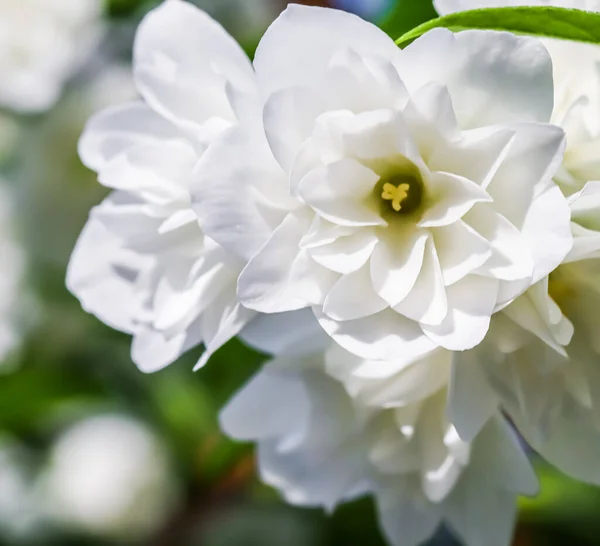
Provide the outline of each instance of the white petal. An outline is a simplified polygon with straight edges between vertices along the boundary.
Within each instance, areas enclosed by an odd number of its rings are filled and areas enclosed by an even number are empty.
[[[418,546],[433,536],[442,519],[438,511],[434,510],[432,506],[428,504],[423,505],[415,501],[410,492],[410,484],[404,483],[402,479],[389,480],[385,489],[376,495],[378,512],[384,534],[393,546]]]
[[[421,271],[410,293],[398,304],[393,307],[395,311],[411,319],[424,324],[437,325],[441,324],[448,312],[448,304],[439,262],[433,242],[429,239],[426,246]]]
[[[254,318],[239,334],[239,338],[253,348],[265,353],[277,355],[285,354],[292,356],[305,353],[316,353],[323,350],[331,344],[331,340],[319,325],[311,309],[306,309],[285,313],[261,314]]]
[[[134,46],[134,67],[137,86],[147,102],[161,114],[176,121],[202,123],[211,117],[217,116],[228,119],[234,119],[226,91],[226,83],[250,93],[254,87],[254,77],[249,59],[231,36],[215,21],[204,12],[190,4],[179,0],[169,0],[147,15],[139,26]]]
[[[496,171],[486,191],[494,198],[494,208],[520,230],[531,206],[537,204],[537,197],[544,191],[554,185],[551,180],[562,161],[565,147],[565,136],[563,130],[553,125],[534,123],[517,123],[506,127],[515,134],[508,154]],[[563,213],[558,217],[562,220]]]
[[[176,360],[183,354],[202,341],[201,330],[198,323],[194,323],[187,331],[179,333],[173,336],[166,336],[164,332],[158,331],[151,328],[143,328],[135,334],[132,344],[131,351],[131,357],[140,370],[146,373],[152,373],[161,370]]]
[[[213,354],[241,331],[255,316],[256,312],[250,310],[245,308],[239,304],[224,306],[222,301],[217,301],[212,307],[205,309],[202,317],[203,327],[203,340],[205,349],[201,357],[193,369],[196,370],[202,368],[208,361]],[[210,337],[206,333],[206,329],[205,325],[207,321],[211,322],[218,325],[216,330]],[[235,293],[225,295],[226,300],[235,299]]]
[[[568,403],[563,406],[562,412],[552,428],[550,436],[546,442],[541,442],[532,434],[525,430],[525,436],[541,454],[545,458],[563,472],[576,479],[596,485],[600,484],[600,469],[597,463],[600,456],[600,436],[596,428],[590,420],[589,415],[570,398]]]
[[[404,49],[402,60],[399,66],[400,75],[411,92],[433,80],[447,87],[452,97],[454,110],[462,129],[515,121],[549,121],[553,107],[552,63],[549,54],[538,40],[506,33],[481,31],[465,31],[455,35],[444,29],[433,29]]]
[[[345,159],[313,170],[301,180],[298,192],[305,202],[314,209],[324,218],[336,224],[352,226],[373,225],[385,225],[385,222],[376,209],[370,202],[371,194],[380,177],[371,170],[353,159]]]
[[[487,422],[497,411],[499,402],[492,389],[478,360],[478,349],[461,353],[457,353],[453,363],[448,398],[447,414],[450,421],[454,426],[463,441],[470,442],[476,437]]]
[[[92,215],[80,235],[69,262],[66,281],[68,289],[79,299],[83,308],[113,328],[132,334],[136,329],[136,320],[142,310],[144,296],[136,290],[136,280],[149,264],[147,258],[123,249],[121,240],[106,228],[102,221]]]
[[[533,273],[534,264],[530,248],[517,228],[504,217],[494,211],[491,207],[483,206],[477,206],[465,217],[465,221],[490,243],[493,255],[483,264],[479,270],[482,274],[506,281],[522,281],[523,289],[532,284],[530,280]]]
[[[160,116],[146,105],[140,102],[109,108],[93,116],[87,123],[79,144],[78,149],[81,160],[88,167],[96,171],[100,171],[116,156],[134,146],[146,143],[161,143],[182,138],[182,133],[172,124]]]
[[[386,230],[386,233],[381,235],[381,239],[373,251],[370,264],[371,279],[375,290],[390,306],[396,305],[408,295],[414,286],[423,264],[425,246],[429,236],[425,230],[404,230],[398,233]],[[386,236],[389,231],[390,235]]]
[[[534,269],[532,282],[534,283],[545,277],[559,265],[572,248],[573,240],[570,228],[570,213],[568,205],[559,188],[552,184],[535,199],[526,215],[523,226],[523,236],[530,248],[534,263]]]
[[[391,61],[399,56],[399,51],[392,39],[373,25],[351,14],[331,9],[290,5],[273,23],[263,37],[256,52],[254,63],[261,92],[265,97],[280,89],[298,86],[313,85],[323,79],[333,55],[343,49],[351,49],[360,55],[377,55]]]
[[[523,495],[534,496],[539,493],[539,484],[535,471],[519,436],[503,416],[498,415],[489,421],[475,441],[472,452],[471,465],[472,470],[487,476],[487,481],[509,491],[517,492]],[[491,467],[494,471],[490,472]]]
[[[411,362],[435,348],[435,344],[426,337],[415,322],[405,318],[392,310],[386,310],[371,316],[355,320],[341,322],[333,321],[315,307],[315,314],[321,325],[334,340],[347,350],[352,353],[367,359],[378,360],[392,360],[398,362]]]
[[[271,155],[264,137],[242,128],[234,128],[224,133],[205,153],[196,167],[195,176],[191,186],[192,206],[205,233],[230,251],[247,260],[253,256],[269,238],[273,229],[283,218],[287,211],[287,183],[283,174]]]
[[[344,274],[351,273],[361,268],[369,259],[378,240],[375,231],[367,228],[359,231],[354,234],[340,237],[329,244],[310,249],[308,254],[319,264],[333,271]]]
[[[462,218],[477,202],[489,202],[493,199],[479,186],[469,180],[453,174],[437,172],[432,173],[428,185],[428,197],[432,201],[417,224],[421,227],[432,227],[449,225]]]
[[[309,407],[303,383],[290,376],[278,373],[271,373],[267,368],[259,372],[232,398],[221,412],[219,418],[220,426],[226,434],[238,440],[258,440],[288,433],[291,423],[307,417]],[[286,411],[273,411],[280,400],[285,400],[286,406]]]
[[[491,316],[496,303],[498,287],[498,281],[475,275],[469,275],[462,280],[447,288],[446,294],[448,301],[448,315],[439,326],[422,325],[423,330],[430,340],[443,347],[450,350],[460,351],[470,349],[479,344],[483,339],[488,330]]]
[[[317,97],[307,89],[299,88],[280,90],[268,97],[263,110],[263,119],[266,136],[273,154],[283,169],[287,172],[291,170],[293,163],[305,140],[311,135],[316,118],[322,112]]]
[[[540,281],[502,311],[508,317],[522,328],[538,337],[559,353],[566,356],[565,347],[570,343],[574,330],[572,323],[562,314],[548,293],[548,285],[547,281]]]
[[[388,364],[387,362],[365,361],[351,355],[335,344],[328,350],[326,361],[327,371],[333,376],[342,381],[349,394],[364,404],[380,408],[408,408],[412,404],[423,401],[446,386],[450,376],[452,353],[444,350],[438,350],[411,364],[398,364],[394,373],[390,366],[387,371],[392,373],[383,373]],[[365,364],[369,365],[371,370],[380,369],[369,377],[365,373]]]
[[[500,126],[490,126],[481,128],[463,131],[460,138],[444,142],[434,149],[428,161],[429,168],[433,171],[440,171],[455,174],[477,183],[481,188],[486,189],[497,170],[509,153],[514,139],[514,131]]]
[[[488,241],[462,220],[448,226],[433,230],[434,242],[442,273],[444,284],[448,286],[460,280],[480,267],[492,256],[492,249]]]
[[[332,319],[342,321],[359,319],[382,311],[388,307],[387,302],[379,297],[372,288],[369,273],[369,267],[366,265],[356,271],[342,276],[330,290],[323,305],[323,313]]]
[[[315,304],[323,304],[326,294],[339,276],[314,262],[306,250],[299,249],[299,244],[307,225],[306,221],[290,213],[275,230],[269,240],[251,259],[240,275],[238,282],[238,294],[243,304],[249,308],[268,313],[297,310]]]

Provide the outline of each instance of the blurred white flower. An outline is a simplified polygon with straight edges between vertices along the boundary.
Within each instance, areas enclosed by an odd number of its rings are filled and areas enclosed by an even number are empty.
[[[140,422],[121,415],[101,415],[82,420],[61,435],[52,449],[48,466],[40,480],[39,487],[40,500],[48,512],[47,516],[61,524],[87,533],[110,537],[133,539],[143,538],[161,527],[176,507],[178,496],[176,482],[165,448],[157,437]]]
[[[550,58],[538,41],[505,33],[432,31],[402,51],[379,29],[355,16],[334,10],[291,6],[271,26],[259,44],[254,63],[263,110],[264,127],[252,128],[252,120],[230,130],[206,152],[195,175],[193,190],[194,207],[207,234],[247,263],[238,281],[238,295],[245,306],[267,314],[312,306],[324,329],[347,350],[367,358],[412,360],[438,346],[461,351],[479,344],[487,332],[491,315],[557,266],[571,247],[568,204],[552,180],[562,158],[564,132],[546,123],[552,111],[553,93]],[[285,215],[274,231],[270,226]]]
[[[243,262],[204,235],[190,206],[189,186],[200,158],[214,139],[245,115],[254,115],[254,74],[250,62],[242,50],[220,26],[203,12],[180,0],[169,0],[146,17],[139,28],[134,47],[134,75],[137,88],[144,100],[106,110],[90,120],[80,143],[80,155],[87,166],[98,172],[101,183],[115,190],[100,206],[93,210],[74,251],[68,270],[67,284],[86,309],[111,326],[134,335],[132,354],[134,361],[145,371],[153,371],[166,366],[191,347],[204,342],[206,348],[201,365],[213,351],[240,331],[254,314],[238,304],[235,291],[236,280]]]
[[[25,287],[24,281],[26,260],[24,250],[19,241],[17,231],[13,196],[8,183],[0,178],[0,260],[2,267],[0,274],[0,368],[4,367],[3,362],[10,353],[18,348],[27,325],[26,320],[27,316],[31,317],[33,310],[33,302]]]
[[[233,399],[221,414],[221,424],[226,433],[238,439],[257,442],[259,471],[264,481],[280,490],[288,502],[303,506],[321,506],[331,510],[339,503],[367,494],[374,494],[383,531],[393,546],[416,546],[431,536],[443,521],[467,546],[506,546],[510,543],[516,512],[516,494],[534,494],[537,489],[537,480],[513,433],[498,413],[489,421],[472,444],[462,442],[445,415],[446,390],[453,353],[441,349],[421,361],[406,365],[401,362],[379,363],[397,369],[396,373],[383,379],[361,379],[361,369],[370,364],[334,345],[327,352],[303,357],[279,357],[268,363]]]
[[[29,453],[22,447],[9,438],[1,438],[0,443],[0,536],[11,540],[27,538],[31,539],[42,527],[42,515],[33,485],[33,475],[27,463]]]
[[[2,77],[0,84],[0,106],[25,113],[42,111],[55,104],[66,81],[86,58],[101,37],[103,1],[99,0],[0,0],[0,70]]]

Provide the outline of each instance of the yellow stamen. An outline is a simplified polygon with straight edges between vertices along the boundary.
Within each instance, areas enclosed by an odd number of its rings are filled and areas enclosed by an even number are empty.
[[[398,213],[401,209],[402,202],[408,197],[408,190],[410,189],[410,185],[406,183],[402,183],[397,186],[390,183],[385,183],[383,186],[383,190],[381,196],[384,200],[392,201],[392,208]]]

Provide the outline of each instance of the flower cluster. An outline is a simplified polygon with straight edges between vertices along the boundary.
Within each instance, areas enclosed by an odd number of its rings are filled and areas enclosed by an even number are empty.
[[[257,443],[260,475],[295,505],[333,507],[367,493],[375,497],[384,534],[394,546],[414,546],[429,538],[443,521],[467,546],[509,545],[519,494],[534,495],[538,485],[515,430],[544,457],[572,476],[600,485],[600,375],[597,371],[600,245],[600,85],[595,68],[600,52],[588,44],[580,63],[560,63],[557,49],[575,47],[497,32],[432,30],[403,50],[375,26],[341,11],[290,5],[263,35],[252,64],[231,37],[203,12],[181,0],[167,0],[141,22],[134,49],[134,76],[141,100],[100,113],[90,121],[80,142],[80,157],[113,192],[91,214],[72,256],[66,283],[85,308],[110,325],[133,335],[132,358],[143,371],[157,371],[200,343],[206,347],[197,368],[234,335],[273,357],[222,411],[221,426],[232,437]],[[440,0],[438,9],[445,12],[483,4]]]

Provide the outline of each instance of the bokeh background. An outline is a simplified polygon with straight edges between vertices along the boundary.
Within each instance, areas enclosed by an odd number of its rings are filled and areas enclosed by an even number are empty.
[[[85,313],[63,285],[69,255],[90,208],[107,192],[77,160],[77,139],[88,116],[102,108],[134,98],[129,65],[135,26],[157,0],[108,0],[103,7],[103,33],[98,45],[69,81],[57,105],[41,114],[19,115],[9,111],[0,112],[0,230],[4,231],[0,248],[0,310],[11,313],[11,328],[0,329],[0,351],[6,345],[0,371],[0,545],[18,545],[279,546],[383,546],[369,499],[343,506],[333,514],[286,507],[275,492],[257,482],[251,446],[234,444],[220,434],[217,422],[218,409],[258,368],[265,358],[234,341],[223,348],[199,374],[191,371],[201,349],[195,350],[167,369],[151,376],[140,373],[129,359],[130,337],[117,333]],[[517,545],[600,545],[600,490],[571,481],[536,460],[542,484],[541,496],[521,501],[520,521],[515,540]],[[222,23],[252,55],[261,34],[288,2],[281,0],[194,0]],[[375,22],[394,37],[435,15],[430,0],[334,0],[302,2],[347,9]],[[453,540],[443,529],[431,544],[452,546]]]

